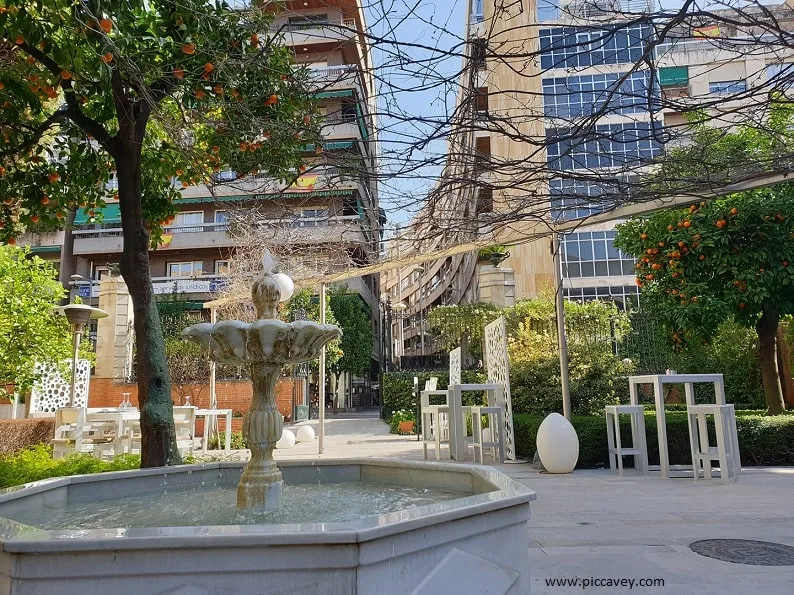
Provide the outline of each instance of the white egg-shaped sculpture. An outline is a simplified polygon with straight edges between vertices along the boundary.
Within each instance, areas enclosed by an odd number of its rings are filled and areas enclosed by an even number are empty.
[[[296,441],[296,436],[291,430],[287,429],[283,429],[281,437],[276,444],[276,449],[287,449],[291,448],[295,445]]]
[[[310,426],[301,426],[297,431],[297,442],[312,442],[315,438],[315,433],[314,429]]]
[[[550,473],[571,473],[576,465],[579,453],[579,440],[573,425],[564,417],[557,413],[552,413],[545,418],[539,427],[536,438],[537,453],[545,469]]]

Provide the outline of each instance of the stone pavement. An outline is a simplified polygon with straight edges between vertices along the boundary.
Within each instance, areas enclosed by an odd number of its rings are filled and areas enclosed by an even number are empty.
[[[759,566],[727,563],[695,554],[687,546],[696,540],[720,538],[769,541],[794,546],[794,468],[746,468],[737,482],[724,484],[717,480],[697,482],[687,479],[662,480],[657,477],[617,476],[606,470],[578,470],[569,475],[550,475],[533,470],[529,464],[504,464],[495,467],[538,492],[528,527],[531,545],[529,555],[533,595],[577,593],[639,593],[695,595],[729,594],[790,595],[794,592],[794,566]],[[324,456],[317,457],[317,442],[298,444],[292,449],[275,451],[278,460],[296,459],[377,457],[423,459],[421,444],[414,437],[389,435],[387,426],[374,416],[327,416]],[[664,579],[664,586],[607,586],[562,586],[549,584],[552,579],[629,579]],[[316,419],[305,423],[317,427]],[[448,460],[446,450],[441,457]]]

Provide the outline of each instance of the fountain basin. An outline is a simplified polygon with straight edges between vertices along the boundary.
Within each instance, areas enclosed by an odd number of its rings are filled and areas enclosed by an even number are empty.
[[[0,595],[30,595],[53,591],[64,595],[217,594],[232,592],[244,594],[305,593],[334,595],[367,594],[443,593],[447,592],[525,594],[529,591],[528,533],[529,503],[535,499],[534,492],[489,467],[437,463],[366,459],[312,462],[288,461],[280,464],[287,485],[362,482],[460,491],[460,496],[440,502],[345,521],[292,524],[252,524],[204,526],[45,530],[12,520],[77,504],[110,500],[124,496],[147,496],[173,489],[176,498],[186,498],[184,490],[233,487],[239,479],[244,464],[226,462],[68,477],[36,482],[0,493]]]

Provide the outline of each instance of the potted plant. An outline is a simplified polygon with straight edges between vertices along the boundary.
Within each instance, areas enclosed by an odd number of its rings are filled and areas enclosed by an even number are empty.
[[[415,433],[415,417],[413,412],[401,409],[392,413],[390,424],[390,429],[391,433],[404,434],[411,434]]]
[[[500,245],[494,245],[481,249],[478,253],[478,259],[483,260],[488,260],[495,268],[499,268],[500,264],[510,256],[510,252],[508,251],[506,246]]]

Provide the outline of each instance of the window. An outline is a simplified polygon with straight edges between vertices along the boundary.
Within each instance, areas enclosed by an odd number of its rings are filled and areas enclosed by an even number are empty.
[[[216,210],[214,214],[214,223],[217,224],[214,231],[219,231],[226,230],[228,221],[228,212],[224,210]]]
[[[541,69],[586,67],[604,64],[634,63],[641,59],[645,51],[645,44],[652,34],[652,27],[645,25],[616,25],[600,27],[561,27],[549,29],[540,29]]]
[[[598,184],[568,179],[552,179],[549,184],[552,212],[552,220],[557,221],[584,218],[612,208],[621,200],[621,194],[617,184],[600,183]]]
[[[709,92],[713,94],[723,95],[727,95],[739,93],[746,91],[746,82],[743,80],[735,80],[733,81],[726,81],[709,83]]]
[[[487,113],[489,109],[488,94],[488,87],[478,88],[475,92],[475,111],[482,113]]]
[[[766,67],[767,80],[770,86],[776,89],[786,91],[790,89],[794,83],[794,63],[783,63],[779,64],[771,64]]]
[[[661,141],[662,127],[659,122],[630,122],[632,123],[596,125],[584,135],[577,137],[566,136],[566,131],[559,129],[547,129],[547,138],[550,142],[547,149],[547,160],[550,168],[559,170],[594,169],[620,166],[646,161],[658,156],[662,149]],[[557,142],[551,142],[555,139],[562,139]]]
[[[559,0],[537,0],[537,21],[539,22],[552,21],[560,18],[560,4]]]
[[[180,262],[168,263],[167,272],[168,270],[168,277],[194,277],[201,276],[203,271],[203,261],[191,261],[189,262]]]
[[[169,230],[172,233],[184,233],[199,232],[203,231],[204,214],[203,211],[195,211],[193,212],[180,212],[176,213],[174,222]]]
[[[472,46],[471,57],[473,65],[475,69],[480,69],[486,67],[487,43],[487,39],[477,38],[472,40]]]
[[[229,260],[215,260],[214,265],[214,271],[216,275],[227,275],[229,271]]]
[[[629,74],[622,73],[574,76],[543,79],[544,114],[548,118],[575,118],[599,113],[610,114],[622,114],[648,111],[648,92],[650,85],[650,71],[642,71]],[[658,102],[653,101],[650,108],[658,110]]]
[[[289,17],[287,30],[292,31],[296,31],[319,28],[328,24],[329,20],[327,14],[314,14],[310,15]]]
[[[473,0],[472,4],[472,8],[471,21],[474,23],[478,23],[484,21],[484,0]]]
[[[489,213],[493,213],[493,190],[489,188],[481,188],[478,192],[477,201],[475,211],[476,214]]]
[[[624,275],[633,275],[635,271],[635,259],[614,248],[615,230],[604,232],[580,232],[564,236],[561,242],[561,258],[563,266],[563,277],[568,278],[619,276]]]
[[[604,287],[563,288],[563,297],[568,300],[583,301],[602,300],[614,302],[621,310],[637,309],[639,305],[639,292],[637,286],[608,286]]]

